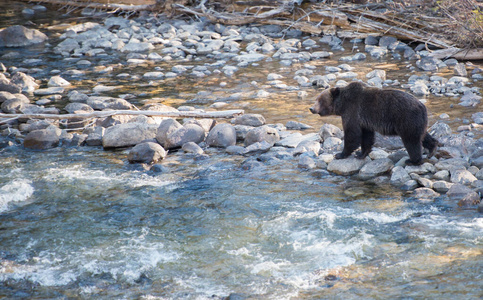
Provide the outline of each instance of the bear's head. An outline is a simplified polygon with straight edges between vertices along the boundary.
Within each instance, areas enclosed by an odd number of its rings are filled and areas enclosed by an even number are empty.
[[[315,103],[309,110],[314,114],[319,114],[320,116],[335,115],[336,113],[336,107],[335,103],[338,99],[339,94],[341,90],[338,88],[332,88],[322,91],[316,99]]]

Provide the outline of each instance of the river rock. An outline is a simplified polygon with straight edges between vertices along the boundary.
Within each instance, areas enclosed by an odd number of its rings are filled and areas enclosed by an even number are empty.
[[[464,185],[457,183],[453,184],[452,184],[446,194],[452,199],[463,199],[463,197],[470,193],[474,192],[473,191],[472,189]]]
[[[84,103],[79,103],[73,102],[75,103],[70,103],[66,105],[64,109],[69,113],[73,114],[76,113],[89,113],[94,112],[94,109],[88,105]]]
[[[426,162],[421,165],[415,166],[409,165],[411,166],[406,166],[405,168],[408,173],[415,173],[419,175],[431,173],[435,173],[436,171],[436,170],[435,166],[430,163]]]
[[[421,200],[432,200],[437,197],[441,195],[440,194],[433,190],[429,188],[423,187],[419,188],[416,188],[413,193],[413,196],[418,199]]]
[[[10,81],[11,83],[16,85],[20,87],[22,92],[28,93],[32,93],[33,92],[37,89],[39,88],[39,84],[36,83],[34,78],[33,77],[23,73],[24,72],[16,72],[12,77]]]
[[[277,129],[265,125],[260,127],[256,127],[250,130],[247,134],[244,142],[245,146],[248,146],[257,142],[261,142],[264,141],[272,145],[273,146],[276,142],[280,140],[280,137]]]
[[[60,94],[64,93],[65,89],[62,87],[50,87],[48,88],[38,89],[34,91],[34,95],[38,96],[42,96],[51,95]]]
[[[406,182],[412,179],[411,178],[408,173],[403,166],[395,166],[391,171],[391,176],[390,180],[392,184],[397,185],[402,185]]]
[[[159,144],[165,147],[167,143],[167,136],[178,129],[182,127],[183,127],[179,122],[174,119],[168,118],[170,119],[166,119],[161,122],[157,131],[156,138]]]
[[[89,96],[83,93],[79,92],[75,90],[68,94],[69,101],[74,102],[87,103],[87,101],[89,98]]]
[[[87,99],[87,104],[96,110],[112,109],[113,110],[128,110],[132,108],[132,105],[127,101],[121,98],[108,97],[100,96],[92,96]]]
[[[260,141],[262,142],[257,142],[250,145],[245,148],[244,154],[251,154],[264,153],[268,151],[272,148],[273,144],[269,143],[266,141]]]
[[[62,131],[58,128],[54,126],[51,126],[45,129],[35,130],[28,133],[24,140],[24,147],[31,149],[38,150],[43,150],[53,148],[59,145],[60,138]]]
[[[1,109],[4,113],[13,113],[11,114],[17,113],[21,113],[24,107],[28,104],[29,104],[29,100],[24,96],[23,97],[14,95],[15,97],[16,98],[11,98],[3,102],[0,107]],[[15,94],[17,95],[21,95],[22,94]]]
[[[23,47],[45,42],[48,38],[45,34],[35,29],[30,29],[20,25],[16,25],[5,28],[0,32],[0,47]]]
[[[447,193],[450,188],[452,185],[453,184],[443,180],[438,180],[438,181],[433,182],[432,188],[436,191],[440,193]]]
[[[88,135],[87,136],[85,142],[88,146],[101,146],[103,141],[103,137],[105,133],[105,128],[100,126],[94,126],[96,127],[91,127],[84,131],[83,133]]]
[[[15,95],[9,92],[5,91],[0,91],[0,103],[2,103],[6,101],[7,100],[11,99],[15,99],[16,97]]]
[[[166,139],[166,143],[165,149],[173,149],[182,147],[185,143],[192,142],[198,144],[205,140],[205,132],[203,128],[197,125],[193,124],[188,124],[176,129],[167,135]]]
[[[317,157],[321,148],[320,142],[316,140],[304,140],[298,144],[293,153],[294,156],[299,155],[305,153],[313,153]]]
[[[364,165],[367,161],[367,160],[362,159],[358,159],[354,157],[349,157],[351,158],[332,160],[328,165],[327,170],[336,174],[341,175],[351,175],[357,173]]]
[[[422,58],[416,62],[416,66],[422,70],[425,71],[431,71],[433,72],[438,70],[438,64],[442,61],[433,57],[424,57]]]
[[[300,122],[292,121],[288,121],[285,126],[286,126],[287,129],[294,130],[304,130],[314,128],[311,126]]]
[[[323,148],[329,150],[335,150],[339,148],[339,146],[343,144],[343,143],[342,139],[335,137],[329,137],[323,140]]]
[[[450,177],[451,182],[465,185],[469,185],[475,181],[478,180],[475,176],[468,171],[466,170],[456,170],[453,172],[451,172],[451,179]]]
[[[231,122],[236,125],[255,126],[253,127],[261,126],[265,124],[265,119],[262,115],[258,114],[244,114],[242,115],[237,117]]]
[[[460,101],[459,105],[467,107],[472,107],[476,106],[481,103],[482,96],[477,95],[471,91],[467,91],[462,97],[460,100]]]
[[[50,78],[47,85],[50,87],[64,87],[72,85],[69,82],[60,76],[58,75]]]
[[[130,41],[122,47],[121,52],[147,52],[154,49],[154,47],[151,43],[147,42],[131,41]]]
[[[2,91],[14,94],[16,93],[20,93],[21,91],[21,87],[15,84],[10,82],[11,81],[5,78],[0,78],[0,91]]]
[[[257,53],[251,53],[249,54],[244,54],[233,57],[233,61],[234,60],[240,63],[248,64],[260,61],[266,58],[266,55]]]
[[[184,144],[183,143],[182,149],[185,153],[189,153],[193,154],[200,155],[204,153],[203,149],[197,144],[193,142],[189,142]]]
[[[483,148],[482,150],[481,148],[476,150],[471,154],[470,159],[470,164],[480,169],[483,169]]]
[[[476,192],[471,192],[467,194],[462,198],[462,199],[458,201],[458,206],[465,208],[475,207],[476,205],[480,204],[481,200],[480,195]]]
[[[298,162],[298,167],[304,169],[313,169],[316,167],[316,163],[313,158],[312,158],[308,156],[304,155],[302,156],[301,156]]]
[[[144,142],[139,144],[138,144],[132,148],[128,155],[128,159],[130,163],[142,163],[151,164],[156,163],[166,157],[167,153],[164,148],[160,145],[156,143],[152,142]]]
[[[375,177],[386,173],[390,171],[394,166],[394,164],[391,159],[387,158],[380,158],[382,159],[378,159],[371,161],[370,161],[363,166],[359,172],[359,176],[362,178],[366,179]]]
[[[215,126],[209,133],[206,139],[206,144],[209,146],[226,148],[232,146],[236,144],[237,135],[236,132],[235,127],[230,124],[226,123],[222,123]]]
[[[341,139],[342,139],[344,135],[342,130],[338,127],[332,124],[324,123],[319,131],[319,135],[323,141],[329,137],[335,137]]]
[[[158,130],[158,125],[154,125],[142,123],[127,123],[113,126],[106,129],[102,140],[102,144],[104,148],[109,148],[126,147],[133,146],[140,143],[141,141],[155,138]]]

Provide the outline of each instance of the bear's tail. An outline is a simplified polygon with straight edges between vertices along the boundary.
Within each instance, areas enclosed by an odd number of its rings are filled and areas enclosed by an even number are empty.
[[[435,154],[436,150],[437,147],[439,143],[437,139],[433,138],[427,131],[423,139],[422,144],[424,148],[428,149],[429,153],[428,152],[427,158],[430,158]]]

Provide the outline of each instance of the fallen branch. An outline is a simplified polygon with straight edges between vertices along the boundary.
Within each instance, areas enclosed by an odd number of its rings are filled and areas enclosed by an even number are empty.
[[[13,120],[22,118],[23,119],[48,119],[59,120],[78,119],[99,118],[103,118],[116,115],[141,115],[155,117],[189,118],[232,118],[244,114],[244,110],[211,111],[208,112],[192,111],[162,112],[158,111],[147,111],[139,110],[141,111],[123,110],[114,110],[110,111],[97,111],[90,113],[68,114],[10,114],[0,113],[0,118],[7,118],[0,121],[0,124],[6,123]]]
[[[429,56],[440,59],[452,58],[450,57],[460,60],[482,60],[483,58],[483,48],[469,49],[451,48],[447,48],[449,49],[444,49],[432,51]]]
[[[46,3],[54,5],[59,5],[73,7],[87,7],[97,9],[106,10],[110,10],[116,12],[120,10],[123,11],[130,11],[135,12],[149,10],[155,10],[156,5],[152,4],[144,5],[115,4],[105,3],[97,3],[89,1],[87,2],[83,2],[59,0],[29,0],[29,2],[38,3]]]

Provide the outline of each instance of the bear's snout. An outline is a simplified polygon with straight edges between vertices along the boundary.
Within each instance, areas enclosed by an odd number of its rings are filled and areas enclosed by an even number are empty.
[[[310,107],[309,109],[311,113],[316,114],[316,112],[314,107]]]

